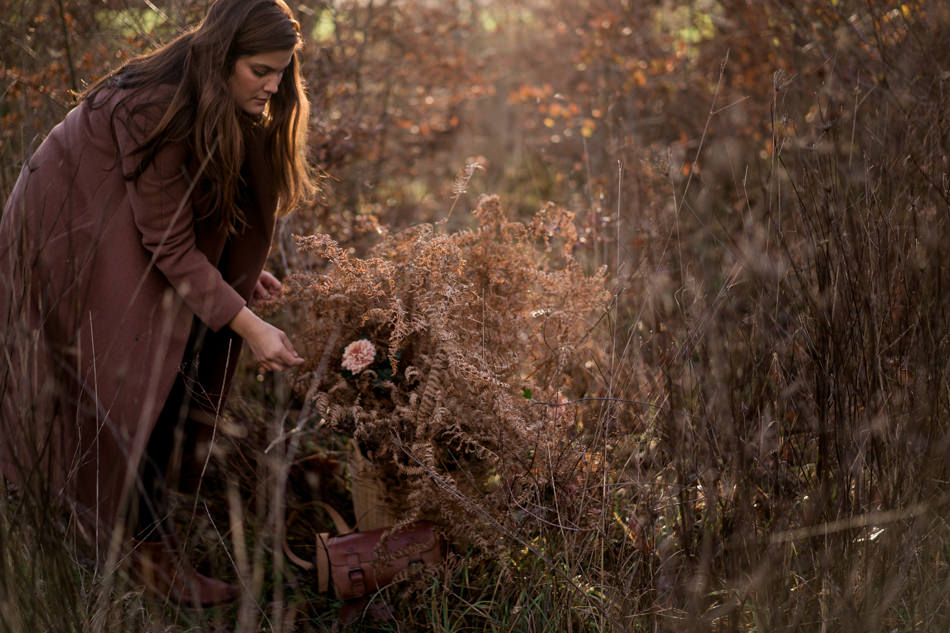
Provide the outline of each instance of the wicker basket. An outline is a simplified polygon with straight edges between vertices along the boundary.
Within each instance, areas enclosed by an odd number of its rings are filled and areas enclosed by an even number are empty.
[[[390,513],[385,500],[385,489],[376,474],[373,465],[361,452],[356,442],[351,439],[347,457],[347,464],[350,477],[353,506],[356,524],[359,531],[363,532],[391,526],[394,522],[394,516]]]

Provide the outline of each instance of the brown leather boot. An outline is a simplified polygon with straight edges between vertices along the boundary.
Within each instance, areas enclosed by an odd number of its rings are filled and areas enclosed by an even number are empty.
[[[186,561],[163,542],[150,542],[134,541],[131,559],[133,572],[136,577],[149,591],[160,596],[199,607],[213,606],[233,601],[238,596],[238,588],[226,582],[200,574]]]

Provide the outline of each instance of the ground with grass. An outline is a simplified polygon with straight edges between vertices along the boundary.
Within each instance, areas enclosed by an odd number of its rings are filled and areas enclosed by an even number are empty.
[[[444,563],[372,597],[393,607],[394,621],[374,622],[368,612],[351,629],[385,631],[942,631],[950,627],[950,294],[950,108],[950,3],[894,0],[628,2],[621,0],[426,3],[389,1],[297,3],[308,41],[303,64],[314,104],[311,156],[323,175],[321,197],[283,222],[269,263],[288,291],[266,309],[309,360],[298,372],[263,377],[245,360],[198,494],[175,497],[177,523],[197,567],[239,583],[243,593],[235,605],[200,611],[150,598],[121,575],[108,575],[43,490],[10,490],[0,498],[0,631],[340,631],[340,601],[317,591],[314,575],[286,558],[283,541],[305,558],[314,555],[314,532],[334,530],[315,500],[329,501],[354,523],[353,501],[377,480],[393,522],[433,519],[447,544]],[[5,197],[36,135],[63,116],[73,90],[202,14],[201,2],[0,2],[3,24],[0,182]],[[353,372],[342,365],[345,347],[362,338],[375,346],[370,367]],[[353,468],[353,441],[372,466],[372,478]],[[8,328],[3,349],[19,343]],[[11,370],[0,363],[0,390]]]

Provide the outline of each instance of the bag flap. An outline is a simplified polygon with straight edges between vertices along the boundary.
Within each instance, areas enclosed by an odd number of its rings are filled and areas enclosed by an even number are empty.
[[[329,539],[328,552],[330,564],[336,566],[354,567],[371,563],[377,559],[376,547],[386,530],[380,529],[374,531],[353,533]],[[386,551],[385,559],[392,560],[412,557],[423,551],[428,551],[438,544],[433,525],[429,522],[423,521],[387,536],[383,545]]]

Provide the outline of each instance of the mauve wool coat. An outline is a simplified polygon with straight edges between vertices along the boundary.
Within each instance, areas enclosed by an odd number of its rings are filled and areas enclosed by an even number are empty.
[[[64,496],[79,511],[82,525],[94,530],[100,542],[128,509],[143,451],[180,368],[195,318],[210,328],[198,362],[198,383],[189,385],[215,405],[223,401],[242,342],[227,326],[250,298],[268,255],[275,224],[276,195],[264,149],[253,131],[247,133],[242,209],[247,223],[231,236],[194,207],[191,184],[198,167],[181,144],[167,144],[137,180],[127,179],[142,159],[133,150],[158,121],[174,90],[164,85],[148,95],[149,110],[131,117],[130,109],[141,101],[122,104],[123,90],[108,90],[73,109],[25,163],[0,220],[0,316],[6,329],[0,381],[0,457],[5,475],[24,487],[49,484],[51,493]]]

